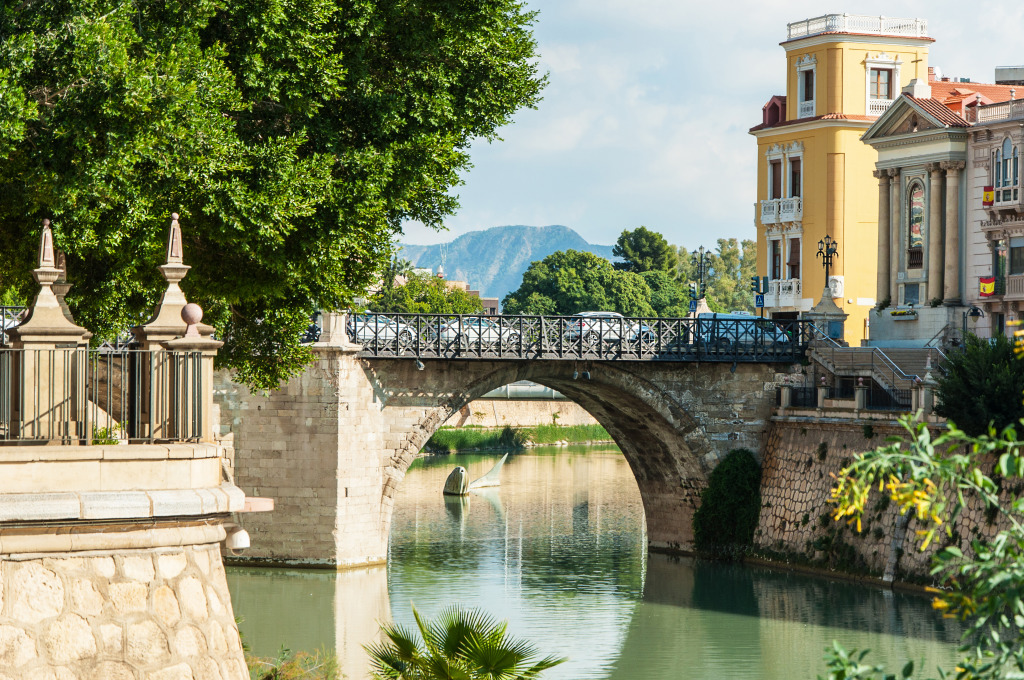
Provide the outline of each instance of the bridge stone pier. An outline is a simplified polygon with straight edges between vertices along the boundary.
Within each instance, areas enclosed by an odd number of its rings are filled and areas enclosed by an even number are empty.
[[[789,365],[637,361],[496,360],[390,359],[359,357],[360,347],[343,342],[314,344],[315,363],[270,394],[254,394],[219,372],[214,396],[220,406],[222,434],[229,429],[235,451],[235,481],[247,494],[275,498],[275,512],[243,517],[240,522],[252,535],[252,548],[237,560],[257,563],[339,567],[385,562],[394,496],[410,464],[434,431],[464,405],[494,389],[517,380],[529,380],[551,387],[584,407],[612,434],[635,474],[645,509],[650,548],[688,551],[692,543],[691,519],[708,475],[729,450],[742,446],[760,452],[777,385]]]

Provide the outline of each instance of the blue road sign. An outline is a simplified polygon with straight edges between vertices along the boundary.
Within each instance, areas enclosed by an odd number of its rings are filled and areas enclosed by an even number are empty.
[[[690,312],[692,314],[696,312],[697,306],[697,301],[695,300],[690,300],[689,305],[689,314]]]
[[[759,294],[755,296],[755,308],[764,308],[764,294]]]

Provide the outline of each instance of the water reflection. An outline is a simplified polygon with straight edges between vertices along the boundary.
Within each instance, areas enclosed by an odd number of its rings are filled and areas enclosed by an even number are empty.
[[[240,629],[258,654],[273,654],[283,643],[295,650],[334,646],[350,679],[366,677],[362,644],[376,636],[376,621],[390,615],[403,624],[412,625],[411,604],[430,616],[452,602],[482,608],[510,622],[510,632],[536,642],[544,653],[568,655],[571,661],[544,675],[552,680],[763,678],[767,680],[816,677],[822,670],[822,650],[835,637],[848,646],[873,648],[880,662],[925,659],[925,667],[953,666],[959,630],[933,613],[926,599],[765,569],[698,562],[646,553],[643,514],[636,483],[618,451],[584,448],[534,450],[511,458],[504,467],[501,486],[464,497],[443,497],[439,491],[453,466],[464,465],[473,479],[490,469],[497,456],[434,457],[416,461],[399,489],[392,529],[389,571],[379,568],[333,573],[235,569],[229,575],[236,612],[245,617]]]

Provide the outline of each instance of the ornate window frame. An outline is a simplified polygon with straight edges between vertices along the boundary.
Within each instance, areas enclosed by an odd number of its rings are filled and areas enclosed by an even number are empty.
[[[796,62],[797,92],[797,119],[813,117],[816,115],[816,92],[818,88],[818,78],[816,72],[816,57],[810,53],[797,58]],[[808,98],[805,88],[805,78],[803,74],[809,70],[812,74],[812,91]]]
[[[904,223],[902,238],[907,254],[907,259],[904,267],[904,271],[916,270],[923,274],[926,270],[925,261],[928,249],[928,229],[932,228],[927,222],[928,190],[925,182],[919,177],[911,177],[907,183],[904,194],[905,198],[903,207]],[[912,235],[911,228],[913,219],[912,212],[913,207],[912,203],[914,192],[920,190],[921,202],[921,222],[920,245],[916,247],[919,251],[920,262],[915,266],[911,266],[910,257],[911,251],[915,249],[912,243]]]
[[[881,115],[898,96],[900,89],[900,71],[902,64],[899,55],[891,56],[884,51],[872,57],[870,53],[866,54],[864,62],[865,66],[865,115],[874,116]],[[892,70],[891,90],[889,99],[872,98],[870,93],[871,89],[871,75],[873,70]],[[876,102],[875,107],[872,106],[872,102]],[[877,102],[885,102],[884,106]]]

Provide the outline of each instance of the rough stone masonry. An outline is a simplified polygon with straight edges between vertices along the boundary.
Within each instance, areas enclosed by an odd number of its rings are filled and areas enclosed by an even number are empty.
[[[233,440],[235,482],[249,494],[275,498],[275,512],[244,517],[241,522],[252,536],[253,549],[238,559],[248,562],[344,567],[385,561],[395,491],[406,470],[431,434],[461,408],[489,391],[517,380],[530,380],[555,389],[583,407],[612,434],[633,469],[644,502],[649,542],[652,548],[688,549],[692,541],[691,518],[708,474],[728,451],[739,446],[760,450],[783,366],[758,364],[641,362],[589,362],[522,360],[471,361],[425,360],[421,371],[412,360],[359,358],[357,346],[314,344],[315,363],[270,394],[254,394],[222,372],[217,375],[214,397],[220,408],[223,437]]]

